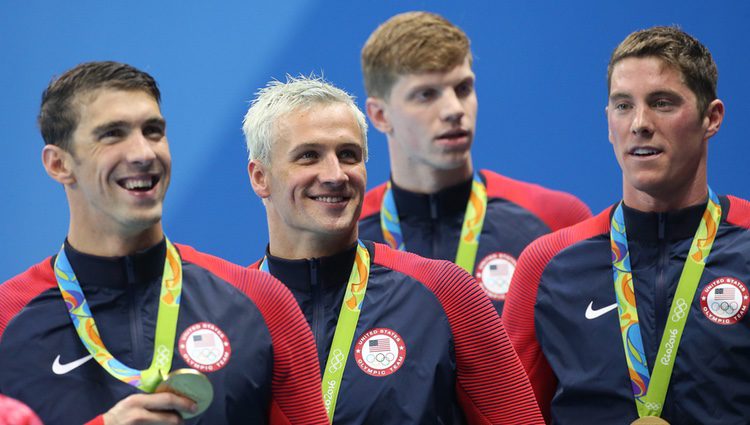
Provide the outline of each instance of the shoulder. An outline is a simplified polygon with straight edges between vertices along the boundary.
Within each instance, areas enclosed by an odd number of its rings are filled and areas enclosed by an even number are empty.
[[[730,205],[726,220],[730,224],[748,229],[750,229],[750,201],[730,195],[725,196],[729,201]]]
[[[4,332],[5,328],[10,320],[15,316],[34,298],[46,290],[56,287],[57,284],[55,279],[50,256],[44,260],[0,285],[0,336]]]
[[[360,220],[362,220],[370,216],[379,214],[381,206],[387,183],[383,183],[368,191],[365,196],[361,213]]]
[[[519,259],[519,264],[515,272],[518,273],[519,269],[526,268],[538,269],[539,274],[551,259],[567,248],[572,246],[584,240],[609,232],[610,228],[610,215],[613,207],[609,207],[597,215],[571,226],[543,236],[536,240],[526,248]]]
[[[484,297],[484,293],[468,273],[450,261],[430,259],[408,252],[395,250],[383,244],[374,243],[375,252],[373,263],[390,269],[408,276],[431,291],[447,311],[458,299],[464,300]]]
[[[542,186],[513,179],[488,170],[481,170],[480,172],[487,182],[487,193],[489,198],[501,198],[517,204],[537,216],[552,230],[557,230],[572,225],[592,216],[590,210],[580,199],[571,194],[546,188]]]
[[[215,256],[201,252],[187,245],[175,244],[178,248],[183,261],[195,264],[232,285],[249,298],[259,307],[264,316],[271,310],[277,310],[289,302],[296,304],[286,287],[269,274],[253,269],[241,266]],[[284,303],[278,303],[281,299]]]

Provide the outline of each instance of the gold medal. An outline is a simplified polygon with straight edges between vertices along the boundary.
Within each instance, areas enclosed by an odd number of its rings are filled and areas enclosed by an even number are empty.
[[[180,415],[185,419],[192,418],[201,414],[208,408],[212,401],[214,394],[212,384],[204,374],[193,369],[184,368],[176,370],[169,373],[156,389],[155,392],[170,392],[193,400],[197,405],[197,409],[194,413],[179,411]]]
[[[663,419],[659,417],[655,416],[644,416],[646,417],[641,417],[632,422],[631,425],[669,425],[669,423]]]

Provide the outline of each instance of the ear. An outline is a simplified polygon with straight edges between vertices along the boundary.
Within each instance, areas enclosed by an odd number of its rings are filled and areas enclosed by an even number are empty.
[[[269,176],[267,171],[265,165],[257,160],[251,160],[248,165],[248,173],[251,184],[254,191],[260,198],[264,199],[271,196]]]
[[[374,127],[383,133],[388,134],[392,131],[392,126],[389,119],[387,111],[387,102],[380,98],[368,97],[365,105],[367,114]]]
[[[611,127],[609,121],[608,106],[605,106],[605,118],[607,119],[608,139],[611,145],[612,143],[613,145],[613,139]]]
[[[42,160],[45,170],[50,177],[56,181],[64,185],[70,185],[75,183],[76,179],[72,169],[73,159],[71,154],[57,145],[46,144],[42,151]]]
[[[704,120],[704,124],[706,127],[705,138],[706,140],[714,136],[718,131],[723,121],[725,111],[723,103],[720,99],[714,99],[708,106]]]

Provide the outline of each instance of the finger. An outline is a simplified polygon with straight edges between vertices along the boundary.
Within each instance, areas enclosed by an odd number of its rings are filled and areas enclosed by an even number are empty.
[[[168,392],[162,392],[164,393],[148,394],[143,395],[141,406],[146,409],[156,411],[175,410],[189,412],[195,412],[197,408],[197,404],[191,399]]]

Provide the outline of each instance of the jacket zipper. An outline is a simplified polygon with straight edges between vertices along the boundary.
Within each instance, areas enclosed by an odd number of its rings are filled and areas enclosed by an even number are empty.
[[[322,372],[325,366],[323,358],[325,343],[325,336],[324,319],[323,315],[324,311],[321,286],[319,279],[319,274],[318,259],[312,259],[310,262],[310,277],[312,293],[313,312],[312,325],[313,334],[316,345],[319,361],[320,369]]]
[[[138,368],[138,365],[143,363],[142,342],[142,329],[140,313],[137,300],[137,284],[135,276],[134,265],[132,259],[126,255],[125,260],[125,264],[129,296],[129,311],[130,325],[131,343],[133,355],[133,367]]]

